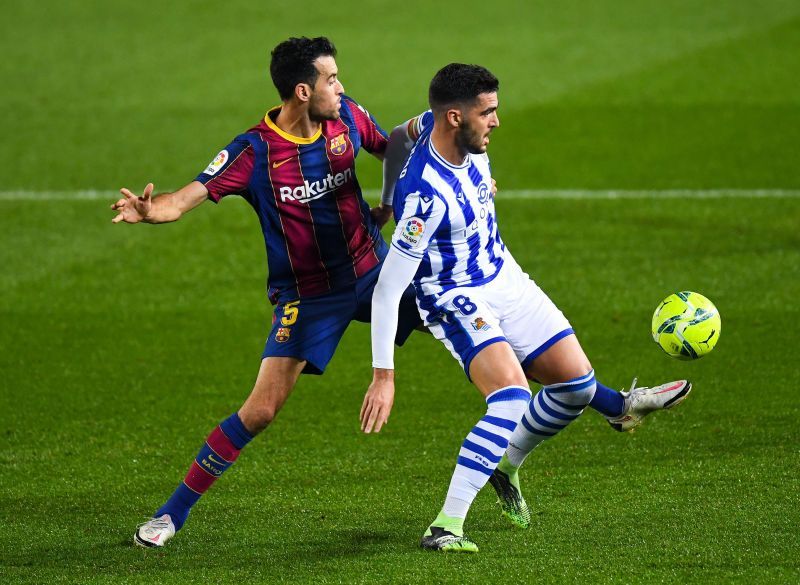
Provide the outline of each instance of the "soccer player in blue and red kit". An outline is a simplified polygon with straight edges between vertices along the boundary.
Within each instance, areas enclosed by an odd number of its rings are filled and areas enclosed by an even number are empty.
[[[269,71],[283,103],[269,111],[259,123],[226,146],[194,181],[173,193],[152,197],[153,185],[149,183],[140,197],[122,188],[123,197],[111,207],[118,212],[112,222],[166,223],[180,219],[182,215],[209,199],[216,202],[228,194],[241,194],[258,214],[267,249],[269,298],[276,306],[257,380],[244,405],[212,430],[176,491],[135,534],[134,541],[141,546],[163,546],[184,524],[192,506],[229,467],[252,438],[269,425],[290,394],[301,373],[322,374],[350,321],[370,321],[372,293],[387,247],[378,230],[392,213],[390,205],[382,204],[371,211],[364,200],[355,173],[355,158],[361,147],[381,160],[388,141],[385,133],[362,107],[345,95],[335,62],[336,48],[327,38],[291,38],[274,48]],[[400,328],[396,340],[400,345],[421,322],[415,304],[413,290],[409,289],[399,310]]]

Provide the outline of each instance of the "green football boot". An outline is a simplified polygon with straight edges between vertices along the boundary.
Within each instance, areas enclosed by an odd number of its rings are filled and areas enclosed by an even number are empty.
[[[527,504],[522,495],[519,482],[518,468],[513,467],[504,455],[497,467],[489,479],[490,484],[494,487],[503,513],[513,524],[523,529],[529,528],[531,521],[531,515]]]
[[[464,535],[462,527],[463,523],[463,519],[451,518],[444,514],[444,512],[440,512],[433,524],[427,530],[420,543],[420,547],[424,549],[443,552],[476,553],[479,551],[477,544]]]

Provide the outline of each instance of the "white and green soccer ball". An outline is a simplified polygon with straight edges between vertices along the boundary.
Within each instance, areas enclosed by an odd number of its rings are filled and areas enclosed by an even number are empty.
[[[721,321],[719,313],[713,303],[704,296],[694,292],[682,291],[671,295],[664,299],[656,309],[652,319],[652,333],[654,341],[670,356],[683,360],[692,360],[697,359],[711,352],[718,341],[721,329]]]

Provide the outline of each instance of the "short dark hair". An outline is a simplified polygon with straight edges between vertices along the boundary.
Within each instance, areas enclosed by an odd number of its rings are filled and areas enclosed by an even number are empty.
[[[480,94],[497,92],[499,88],[499,80],[490,72],[482,66],[457,63],[451,63],[438,71],[431,81],[429,88],[429,105],[435,111],[457,104],[463,104],[473,102]]]
[[[297,83],[307,83],[313,86],[319,74],[313,62],[320,56],[336,56],[336,49],[333,43],[326,37],[309,38],[305,37],[293,37],[282,42],[271,51],[270,74],[273,82],[282,100],[288,100],[293,94]]]

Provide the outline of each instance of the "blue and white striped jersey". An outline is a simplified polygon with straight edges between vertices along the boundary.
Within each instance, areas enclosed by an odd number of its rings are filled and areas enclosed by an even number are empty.
[[[482,285],[494,279],[504,262],[505,247],[498,233],[494,202],[491,192],[491,171],[487,155],[469,155],[460,166],[453,166],[436,152],[430,139],[433,123],[433,113],[428,111],[410,122],[408,130],[412,138],[417,136],[415,145],[395,187],[393,206],[397,225],[391,245],[405,256],[422,261],[413,280],[421,310],[431,310],[440,296],[454,287]]]

